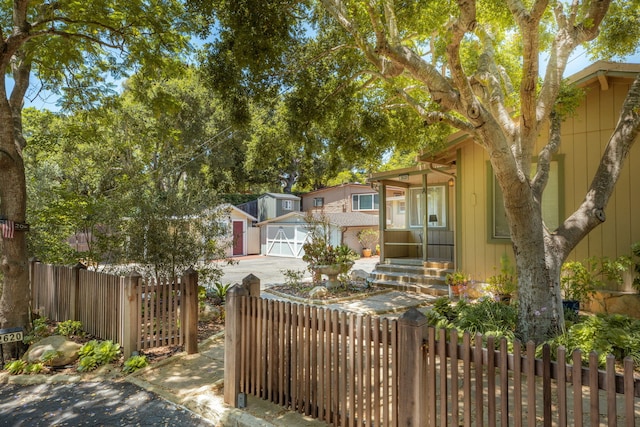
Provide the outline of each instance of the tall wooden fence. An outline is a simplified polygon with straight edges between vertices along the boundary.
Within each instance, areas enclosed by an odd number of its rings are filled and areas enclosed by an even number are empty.
[[[197,353],[197,335],[198,309],[197,274],[193,269],[177,280],[160,282],[152,280],[143,280],[140,275],[119,276],[89,271],[81,264],[74,267],[56,266],[33,262],[31,266],[31,290],[33,311],[54,321],[77,320],[82,322],[83,330],[101,339],[114,341],[122,345],[125,359],[134,351],[169,345],[183,345],[188,353]]]
[[[633,362],[629,359],[617,367],[612,356],[607,357],[606,370],[598,370],[597,354],[589,355],[589,367],[582,367],[580,351],[569,355],[561,348],[553,361],[548,346],[544,347],[541,358],[536,358],[536,347],[531,343],[521,347],[517,342],[512,353],[507,350],[507,341],[436,329],[428,326],[424,315],[413,308],[396,320],[383,319],[287,302],[261,299],[258,285],[252,293],[245,282],[231,289],[227,296],[225,336],[225,402],[237,407],[243,402],[243,395],[250,394],[325,421],[334,426],[372,425],[379,426],[470,426],[474,425],[503,426],[578,426],[617,425],[634,426],[639,416],[640,382],[634,376]]]

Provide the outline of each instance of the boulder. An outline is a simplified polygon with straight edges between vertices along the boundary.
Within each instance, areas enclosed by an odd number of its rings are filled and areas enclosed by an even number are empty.
[[[56,367],[68,365],[74,363],[78,357],[78,352],[82,345],[69,340],[66,337],[58,335],[52,335],[54,336],[47,337],[31,345],[23,357],[28,363],[40,362],[43,360],[41,359],[45,352],[50,351],[58,352],[58,356],[47,363],[51,366]]]
[[[370,279],[371,274],[365,271],[366,270],[359,269],[355,269],[357,270],[353,270],[350,274],[351,278],[351,280],[358,282],[365,282]]]
[[[324,297],[328,294],[328,289],[324,286],[315,286],[309,293],[309,297],[313,299],[315,298],[319,298]]]

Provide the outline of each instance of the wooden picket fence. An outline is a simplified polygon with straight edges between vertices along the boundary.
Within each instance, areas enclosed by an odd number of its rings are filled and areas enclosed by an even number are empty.
[[[81,264],[74,267],[57,266],[33,262],[31,266],[31,290],[33,311],[54,321],[80,320],[84,331],[101,339],[114,341],[121,344],[126,359],[135,351],[170,345],[183,345],[188,353],[197,353],[197,331],[198,313],[197,272],[191,271],[176,280],[162,282],[142,279],[141,275],[117,276],[88,270]]]
[[[225,337],[225,402],[236,407],[243,405],[247,393],[324,421],[332,426],[470,426],[474,425],[503,426],[580,426],[617,425],[634,426],[639,418],[640,381],[635,377],[633,362],[629,359],[617,367],[612,356],[607,357],[606,370],[598,370],[597,354],[590,354],[588,367],[582,367],[582,355],[578,350],[569,356],[561,348],[553,361],[548,345],[543,348],[542,358],[537,358],[533,342],[523,346],[516,342],[513,353],[507,352],[507,341],[436,329],[427,325],[425,316],[413,309],[393,320],[281,301],[259,298],[259,285],[251,287],[245,282],[230,289],[227,295]]]

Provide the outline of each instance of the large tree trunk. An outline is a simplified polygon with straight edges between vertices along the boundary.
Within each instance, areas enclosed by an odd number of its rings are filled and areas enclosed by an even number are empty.
[[[29,328],[29,308],[30,296],[28,259],[26,249],[26,241],[24,232],[15,232],[12,239],[2,238],[0,265],[4,279],[0,300],[0,328],[17,327]],[[6,100],[0,108],[0,214],[11,221],[25,223],[26,205],[26,186],[21,144],[15,138],[16,131],[13,116]],[[4,349],[7,353],[12,350],[11,346],[5,345]]]
[[[524,233],[525,238],[515,239],[513,245],[516,261],[518,280],[518,295],[519,311],[517,331],[520,339],[540,343],[556,335],[564,329],[564,319],[559,282],[560,270],[564,257],[557,253],[550,247],[544,243],[542,227],[539,228],[532,224],[542,224],[542,220],[533,222]]]

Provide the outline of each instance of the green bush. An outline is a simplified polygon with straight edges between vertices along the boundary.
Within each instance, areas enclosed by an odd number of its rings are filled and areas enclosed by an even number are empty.
[[[4,369],[8,371],[11,375],[17,375],[23,373],[27,367],[27,362],[23,360],[19,359],[5,364]]]
[[[28,345],[38,341],[43,338],[49,336],[48,319],[45,317],[40,317],[33,320],[33,329],[29,334],[24,336],[23,342]]]
[[[577,322],[568,328],[565,333],[548,341],[552,349],[552,354],[556,354],[557,349],[561,346],[565,347],[568,354],[578,349],[582,351],[582,357],[583,363],[587,363],[591,352],[596,351],[599,357],[598,361],[601,367],[605,366],[607,354],[612,354],[619,362],[626,357],[631,357],[636,364],[640,363],[640,320],[631,318],[627,316],[618,314],[609,315],[605,314],[598,314],[594,316],[584,316]]]
[[[304,276],[304,270],[285,269],[281,271],[285,278],[285,284],[294,288],[298,288],[301,286],[302,280]]]
[[[39,362],[35,362],[37,363],[31,363],[27,365],[24,371],[27,374],[38,374],[42,372],[45,368],[44,364]]]
[[[61,352],[50,349],[51,350],[46,350],[42,355],[40,359],[41,359],[42,363],[46,365],[50,365],[53,360],[57,358],[61,355]]]
[[[226,295],[231,286],[231,284],[224,284],[217,282],[215,284],[214,282],[213,294],[214,298],[215,298],[223,302],[226,300]]]
[[[74,336],[80,336],[84,335],[84,331],[82,329],[82,323],[79,321],[70,320],[66,320],[57,324],[54,331],[55,334],[62,335],[67,337]]]
[[[473,334],[481,334],[486,338],[490,336],[498,338],[505,337],[509,343],[511,349],[515,338],[515,332],[517,321],[517,306],[504,304],[489,298],[483,298],[472,304],[460,300],[455,306],[446,296],[435,300],[433,307],[426,315],[428,323],[439,328],[449,329],[454,328],[460,331],[467,331]]]
[[[137,356],[132,356],[124,362],[123,371],[128,374],[132,373],[149,365],[147,361],[146,356],[142,355],[135,355]]]
[[[78,371],[84,372],[92,370],[99,366],[109,363],[118,357],[120,350],[119,344],[116,344],[109,340],[107,341],[101,341],[93,340],[84,344],[79,350]]]

